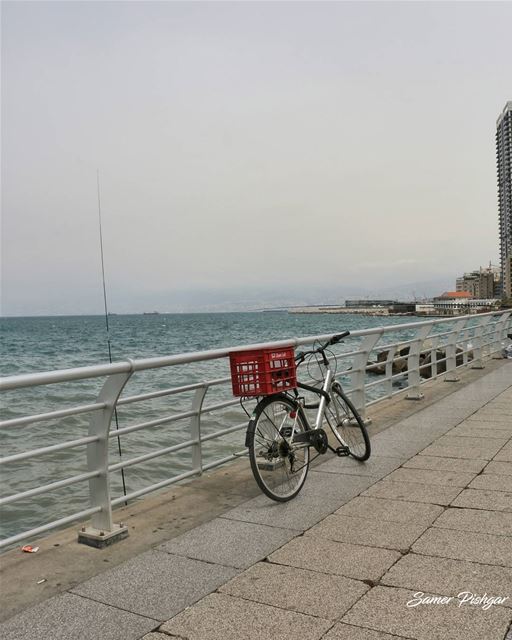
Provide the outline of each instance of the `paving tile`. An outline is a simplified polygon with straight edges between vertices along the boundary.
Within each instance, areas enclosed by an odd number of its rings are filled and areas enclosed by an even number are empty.
[[[512,536],[512,513],[464,508],[447,508],[433,524],[436,527],[491,534]]]
[[[251,523],[258,523],[273,526],[277,525],[302,531],[314,525],[332,512],[332,507],[318,499],[309,499],[300,494],[290,502],[282,503],[274,502],[263,496],[255,498],[223,514],[223,518],[238,520]]]
[[[403,468],[425,469],[429,469],[441,471],[448,471],[474,473],[480,473],[488,462],[486,460],[466,459],[455,458],[435,457],[424,455],[418,455],[403,463]]]
[[[326,619],[337,620],[369,589],[368,585],[356,580],[336,575],[330,575],[278,564],[258,563],[220,588],[219,592],[305,614],[313,614]]]
[[[425,532],[412,546],[413,552],[425,555],[444,557],[501,566],[512,567],[512,545],[508,537],[438,528],[433,527]]]
[[[486,490],[464,489],[453,501],[451,506],[496,511],[512,512],[512,492],[490,491]]]
[[[331,625],[331,621],[265,605],[223,594],[213,593],[164,624],[159,628],[165,633],[189,640],[270,640],[297,640],[297,638],[306,638],[310,640],[319,640]],[[284,585],[284,588],[288,587],[293,591],[293,585]],[[302,594],[296,594],[297,599]]]
[[[362,494],[364,496],[377,497],[414,502],[422,502],[443,505],[447,505],[451,503],[461,490],[459,487],[453,487],[430,485],[423,485],[412,482],[395,482],[385,479],[375,484]]]
[[[424,503],[409,502],[400,500],[391,500],[383,498],[361,497],[355,498],[336,511],[334,515],[341,515],[358,517],[387,522],[388,521],[402,523],[413,523],[429,525],[442,513],[443,508],[437,505]]]
[[[501,423],[500,418],[505,417],[510,417],[512,414],[512,406],[506,407],[504,405],[500,405],[496,407],[488,410],[484,408],[481,408],[470,415],[468,419],[471,420],[480,420],[484,422],[489,422],[489,416],[492,420],[496,416]]]
[[[450,435],[444,435],[434,442],[435,446],[444,446],[448,447],[457,446],[464,446],[473,447],[476,453],[480,449],[497,452],[507,443],[508,437],[507,435],[500,439],[494,439],[491,441],[486,437],[465,437],[463,442],[458,437],[454,437]]]
[[[305,536],[316,536],[342,542],[400,550],[407,550],[426,528],[427,524],[387,522],[385,527],[377,527],[374,520],[349,516],[331,515],[305,533]]]
[[[499,396],[489,404],[493,409],[511,412],[512,410],[512,395],[508,396],[504,395]]]
[[[512,416],[512,409],[508,412],[509,420],[503,420],[499,418],[497,422],[487,416],[484,418],[482,414],[474,413],[468,417],[465,422],[477,423],[483,426],[481,427],[504,429],[508,429],[510,425],[510,416]],[[493,428],[493,421],[496,426]],[[501,414],[500,418],[504,415],[506,414]]]
[[[236,569],[202,562],[158,551],[149,551],[139,556],[89,580],[73,589],[73,593],[159,620],[166,620],[200,598],[209,593],[238,573]]]
[[[85,598],[65,592],[11,618],[0,625],[0,635],[3,640],[69,640],[73,639],[94,640],[135,640],[158,626],[158,621],[147,617],[141,616]]]
[[[237,568],[246,568],[265,557],[297,535],[298,531],[221,518],[217,518],[163,544],[157,548],[165,552],[214,563]]]
[[[402,636],[392,635],[385,633],[341,623],[337,623],[327,633],[322,640],[408,640]]]
[[[377,581],[391,565],[395,563],[402,555],[397,551],[339,542],[326,539],[318,540],[313,536],[301,536],[291,541],[269,556],[270,562],[336,575],[340,575],[362,580]]]
[[[459,606],[460,602],[456,598],[446,605],[436,604],[408,607],[407,602],[414,601],[414,591],[391,587],[378,586],[367,593],[343,618],[342,622],[371,628],[417,640],[498,640],[503,638],[509,623],[510,610],[504,607],[495,606],[486,611],[477,606],[465,605]]]
[[[346,474],[341,477],[336,474],[328,473],[323,473],[319,470],[310,471],[304,487],[301,492],[307,497],[316,498],[321,498],[325,501],[329,501],[333,505],[338,502],[342,504],[353,497],[372,484],[376,480],[372,477],[350,475],[348,478]]]
[[[382,584],[420,591],[427,593],[436,593],[456,597],[463,592],[468,592],[481,595],[485,593],[490,597],[502,597],[507,599],[502,602],[502,606],[512,607],[512,569],[508,568],[445,558],[425,556],[410,553],[405,556],[388,571],[381,580]]]
[[[498,425],[499,423],[510,424],[511,418],[511,412],[500,412],[487,410],[483,410],[472,414],[471,419],[486,422],[490,422]]]
[[[382,440],[397,440],[405,443],[412,442],[425,445],[430,443],[445,432],[439,430],[439,422],[436,420],[428,424],[422,423],[417,419],[415,421],[414,416],[406,421],[399,422],[383,431],[376,436],[377,441]]]
[[[487,490],[512,492],[512,476],[500,475],[494,475],[489,473],[480,475],[474,478],[474,480],[470,483],[469,488]]]
[[[508,413],[509,416],[512,411],[512,400],[510,399],[501,398],[501,400],[499,396],[490,402],[481,409],[487,409],[498,412]]]
[[[471,397],[471,395],[463,394],[463,390],[461,390],[436,402],[424,410],[427,411],[431,409],[438,414],[438,417],[446,414],[447,411],[451,411],[452,415],[456,412],[455,415],[460,416],[464,419],[481,408],[482,406],[482,402],[488,402],[487,396],[484,400],[480,398]]]
[[[372,448],[372,453],[378,456],[383,456],[408,458],[416,454],[423,449],[428,443],[409,440],[395,439],[383,437],[378,437],[382,435],[380,433],[371,440]]]
[[[493,438],[494,439],[464,437],[466,438],[444,436],[420,452],[420,455],[454,458],[491,460],[501,448],[505,442],[503,439]]]
[[[434,470],[414,469],[399,468],[386,477],[386,481],[399,482],[408,482],[419,483],[428,485],[447,486],[459,487],[462,488],[467,486],[475,476],[475,474],[463,472]]]
[[[502,429],[493,423],[472,422],[467,421],[450,430],[447,435],[451,437],[468,437],[491,438],[497,438],[502,440],[512,436],[512,426],[510,427],[503,425]]]
[[[512,462],[512,446],[506,446],[508,447],[503,447],[493,459],[496,461]]]
[[[490,461],[483,471],[484,474],[490,473],[489,474],[501,475],[512,476],[512,463],[508,462],[504,462]]]
[[[222,517],[227,518],[300,530],[305,530],[312,526],[357,495],[374,482],[375,478],[328,473],[310,472],[304,487],[297,497],[287,503],[278,503],[262,495],[255,498],[225,513]]]
[[[317,470],[323,472],[344,474],[370,476],[380,478],[385,476],[395,469],[399,467],[406,458],[396,458],[372,455],[369,460],[363,463],[357,461],[352,458],[342,458],[334,457],[330,460],[318,466]]]
[[[440,411],[436,404],[419,413],[416,413],[394,425],[382,432],[382,437],[387,438],[413,440],[420,441],[428,444],[445,433],[463,420],[465,416],[460,414],[460,410],[457,410],[457,415],[449,408],[445,408]],[[442,419],[439,418],[442,413]]]

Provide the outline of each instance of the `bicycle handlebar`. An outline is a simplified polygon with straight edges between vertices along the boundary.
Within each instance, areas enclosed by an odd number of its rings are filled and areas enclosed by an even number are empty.
[[[316,349],[304,352],[298,352],[295,357],[295,361],[300,361],[299,363],[303,361],[307,355],[310,355],[319,353],[323,354],[327,347],[336,344],[351,334],[348,330],[340,334],[335,335],[327,341],[324,345],[319,347]]]

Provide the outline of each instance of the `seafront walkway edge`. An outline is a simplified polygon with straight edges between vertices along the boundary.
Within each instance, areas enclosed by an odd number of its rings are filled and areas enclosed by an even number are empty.
[[[171,637],[193,640],[239,639],[376,640],[512,640],[512,361],[491,361],[486,370],[467,374],[459,383],[434,382],[444,397],[433,397],[428,405],[400,400],[379,409],[382,419],[372,426],[372,457],[364,466],[353,460],[330,457],[310,471],[305,487],[295,501],[277,505],[255,491],[243,461],[214,475],[213,486],[222,491],[222,475],[238,482],[229,495],[210,500],[216,506],[192,526],[185,512],[194,495],[204,505],[208,499],[205,477],[175,491],[185,525],[149,526],[144,552],[125,556],[136,547],[124,546],[125,551],[88,549],[79,553],[80,563],[95,562],[96,568],[85,581],[70,579],[72,567],[58,567],[59,548],[38,561],[40,571],[62,573],[66,590],[21,611],[24,583],[31,602],[38,576],[29,566],[30,558],[23,558],[24,573],[16,550],[5,555],[2,583],[11,594],[17,566],[21,591],[17,601],[10,595],[10,609],[19,611],[0,625],[3,640],[51,639],[162,640]],[[70,554],[69,531],[48,539],[67,540],[65,553]],[[138,517],[152,525],[142,500]],[[419,601],[418,592],[435,599]],[[141,537],[136,529],[130,538]],[[76,576],[88,575],[79,569]]]

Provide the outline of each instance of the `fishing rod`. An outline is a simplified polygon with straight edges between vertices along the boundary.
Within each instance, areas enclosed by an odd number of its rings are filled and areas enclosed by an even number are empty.
[[[112,363],[111,342],[110,336],[109,319],[106,287],[104,261],[103,241],[102,228],[101,210],[100,189],[99,170],[97,170],[97,190],[98,208],[99,234],[101,261],[102,277],[103,288],[104,308],[109,362]],[[127,494],[124,469],[122,466],[121,473],[124,497]],[[119,424],[118,420],[117,407],[114,407],[114,413],[116,430],[119,430]],[[120,437],[118,434],[117,438],[119,457],[122,458],[122,451]],[[128,504],[125,500],[125,507]]]

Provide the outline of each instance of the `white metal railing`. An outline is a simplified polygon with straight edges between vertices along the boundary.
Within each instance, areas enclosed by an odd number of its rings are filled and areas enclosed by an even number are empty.
[[[27,500],[77,484],[88,482],[89,507],[0,540],[0,548],[37,536],[55,528],[91,517],[91,528],[102,535],[115,531],[112,513],[113,507],[219,466],[243,454],[238,450],[207,461],[203,454],[205,444],[246,429],[247,418],[241,409],[230,414],[229,424],[208,434],[204,428],[208,416],[240,404],[230,394],[230,377],[226,376],[196,381],[197,371],[190,378],[192,382],[122,397],[127,382],[139,373],[159,369],[172,373],[174,367],[221,361],[226,368],[229,352],[236,349],[310,345],[317,341],[325,341],[344,327],[333,333],[232,348],[220,349],[161,357],[0,378],[0,390],[6,393],[79,381],[100,380],[102,384],[99,394],[75,406],[21,416],[0,422],[1,429],[24,428],[38,423],[65,419],[75,416],[89,416],[87,436],[9,454],[0,459],[2,467],[54,453],[84,447],[87,471],[53,482],[50,477],[40,479],[40,485],[0,498],[0,507],[23,500]],[[447,381],[456,380],[457,369],[464,367],[483,368],[485,359],[501,351],[502,342],[511,328],[510,311],[447,319],[428,320],[355,331],[333,353],[338,378],[346,385],[354,403],[364,416],[367,406],[406,391],[408,399],[421,399],[422,377],[428,369],[428,379],[444,376]],[[117,496],[111,496],[111,477],[115,472],[185,450],[190,451],[190,468],[128,493]],[[187,437],[182,441],[113,463],[109,458],[109,441],[143,430],[161,428],[169,429],[185,421]],[[116,429],[110,428],[115,410],[163,398],[186,398],[175,404],[180,410]],[[407,360],[406,373],[393,373],[393,366]],[[212,390],[217,392],[216,401],[208,404],[205,399]],[[380,353],[386,356],[377,366],[371,360]],[[377,378],[370,373],[384,366],[385,373]],[[394,386],[399,379],[403,383],[399,389]]]

